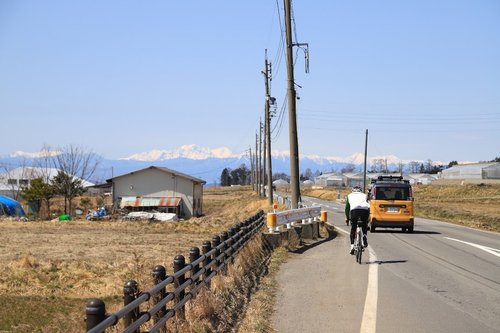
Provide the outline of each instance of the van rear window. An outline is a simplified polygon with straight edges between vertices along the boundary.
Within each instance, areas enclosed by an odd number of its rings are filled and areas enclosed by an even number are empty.
[[[377,187],[375,193],[375,199],[378,200],[409,200],[410,194],[409,188],[395,187]]]

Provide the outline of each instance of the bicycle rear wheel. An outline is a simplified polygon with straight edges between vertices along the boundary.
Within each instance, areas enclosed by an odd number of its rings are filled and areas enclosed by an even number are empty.
[[[363,248],[362,247],[362,242],[360,233],[358,233],[357,236],[357,246],[356,261],[360,264],[361,264]]]

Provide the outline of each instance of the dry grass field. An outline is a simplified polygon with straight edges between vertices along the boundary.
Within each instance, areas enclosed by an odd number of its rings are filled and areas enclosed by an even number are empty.
[[[161,264],[167,267],[167,272],[172,273],[172,261],[176,254],[183,254],[187,259],[190,246],[200,247],[203,241],[254,214],[260,209],[267,209],[266,200],[262,200],[248,188],[241,188],[237,190],[218,188],[205,189],[204,204],[205,216],[180,222],[92,221],[79,220],[55,222],[48,221],[24,222],[4,220],[0,222],[2,237],[0,244],[0,332],[84,332],[84,311],[87,298],[104,297],[108,311],[113,311],[120,306],[123,283],[129,279],[136,279],[140,286],[152,287],[151,269],[156,265]]]
[[[480,229],[500,232],[500,184],[490,184],[440,185],[414,185],[413,190],[415,201],[415,216],[436,219]],[[310,189],[301,191],[303,195],[316,197],[328,200],[334,200],[338,198],[338,193],[337,189],[326,189]],[[343,189],[340,197],[343,198],[349,193],[349,189]]]
[[[465,185],[420,185],[414,187],[415,205],[415,213],[417,216],[437,219],[485,230],[500,232],[500,184],[469,184]]]

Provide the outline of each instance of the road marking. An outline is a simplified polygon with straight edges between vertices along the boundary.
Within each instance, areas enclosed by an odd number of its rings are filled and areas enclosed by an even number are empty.
[[[493,248],[477,244],[464,241],[452,238],[446,237],[443,238],[466,244],[477,248],[494,255],[498,257],[500,257],[500,250],[498,249]]]
[[[376,331],[377,308],[378,296],[378,260],[375,252],[369,244],[368,248],[369,260],[369,265],[368,280],[366,296],[362,320],[361,324],[360,333],[375,333]],[[338,227],[334,228],[341,232],[349,235],[350,231],[346,231]]]
[[[376,332],[377,307],[378,295],[378,266],[377,259],[376,255],[371,246],[368,246],[369,260],[370,264],[369,266],[368,279],[368,283],[363,316],[361,324],[360,333],[372,333]]]

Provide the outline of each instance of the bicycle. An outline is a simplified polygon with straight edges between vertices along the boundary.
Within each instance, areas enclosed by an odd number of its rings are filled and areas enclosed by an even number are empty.
[[[362,253],[364,251],[363,244],[363,232],[362,227],[364,223],[364,221],[360,218],[362,217],[358,217],[357,221],[355,222],[357,227],[356,228],[356,232],[354,242],[354,251],[356,262],[360,263],[361,265]]]

